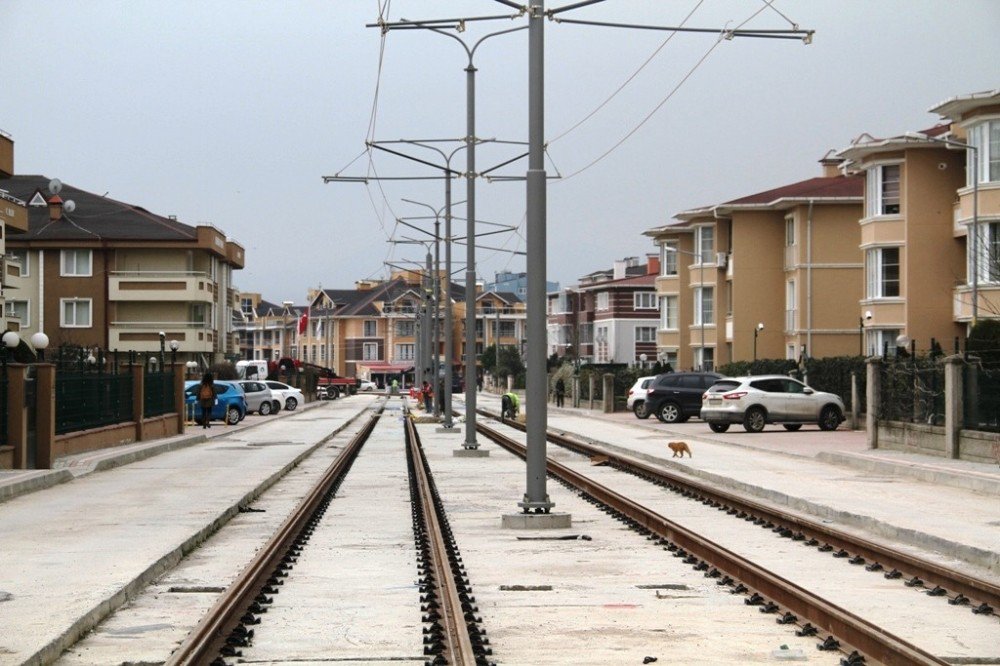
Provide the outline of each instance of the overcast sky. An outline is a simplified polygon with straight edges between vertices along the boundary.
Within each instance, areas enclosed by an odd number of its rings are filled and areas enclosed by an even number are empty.
[[[14,136],[16,173],[41,174],[193,224],[211,223],[247,248],[247,264],[235,277],[239,289],[262,292],[267,300],[304,302],[307,287],[348,288],[358,279],[386,275],[385,263],[420,259],[424,251],[387,240],[419,233],[397,227],[394,219],[426,214],[404,197],[443,207],[445,186],[441,180],[323,185],[323,175],[435,175],[435,171],[387,154],[363,155],[366,139],[456,139],[465,136],[465,53],[453,39],[424,31],[381,32],[364,26],[383,14],[390,20],[509,14],[508,7],[488,0],[288,0],[270,2],[179,0],[0,0],[0,129]],[[660,50],[669,33],[546,23],[546,133],[551,161],[548,197],[548,278],[567,285],[617,259],[654,251],[643,231],[665,223],[681,210],[720,202],[819,175],[818,161],[829,148],[845,148],[860,133],[886,136],[929,127],[938,120],[926,109],[950,97],[1000,87],[1000,3],[995,0],[773,0],[773,9],[760,0],[610,0],[563,17],[660,25],[685,25],[719,28],[788,29],[791,22],[816,31],[814,43],[756,39],[719,40],[716,35],[677,34]],[[506,141],[527,141],[527,32],[521,31],[486,41],[477,52],[477,136]],[[520,227],[520,234],[490,236],[486,244],[524,250],[524,182],[479,182],[477,218]],[[480,249],[477,274],[489,280],[498,269],[524,270],[524,256]],[[483,171],[520,153],[520,145],[495,145],[478,149],[477,167]],[[473,24],[460,36],[467,40],[527,23],[524,18]],[[652,56],[648,65],[612,100],[587,118]],[[497,171],[523,177],[526,160]],[[454,181],[454,201],[464,201],[465,181]],[[412,156],[433,157],[428,151],[409,146]],[[464,235],[464,221],[456,220],[455,235]],[[453,165],[465,170],[461,150]]]

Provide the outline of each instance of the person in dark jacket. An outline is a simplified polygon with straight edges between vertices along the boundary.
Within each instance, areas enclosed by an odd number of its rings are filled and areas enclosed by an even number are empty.
[[[555,387],[556,407],[564,407],[565,385],[564,381],[561,377],[556,380]]]
[[[211,372],[205,372],[199,386],[197,396],[198,402],[202,412],[202,424],[203,428],[210,428],[211,413],[215,404],[216,396],[214,388],[214,378]]]

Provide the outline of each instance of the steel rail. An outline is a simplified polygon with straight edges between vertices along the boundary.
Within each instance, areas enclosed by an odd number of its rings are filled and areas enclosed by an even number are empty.
[[[1000,585],[864,538],[794,513],[729,492],[629,456],[610,451],[561,433],[549,431],[548,438],[553,442],[582,454],[607,456],[609,462],[629,471],[702,495],[708,503],[732,508],[799,532],[803,538],[821,540],[834,549],[852,551],[866,562],[897,573],[893,577],[908,577],[920,579],[923,586],[938,587],[964,597],[968,600],[960,603],[972,606],[976,601],[1000,612]],[[520,423],[505,421],[510,426],[523,431]],[[497,416],[484,410],[484,415]]]
[[[279,564],[291,545],[320,505],[331,486],[349,467],[379,420],[382,411],[380,407],[331,464],[317,483],[222,595],[180,646],[171,655],[165,664],[172,666],[184,665],[199,666],[212,663],[219,655],[232,631],[241,624],[241,618]]]
[[[406,418],[406,438],[413,465],[428,541],[433,584],[441,607],[441,623],[443,631],[444,656],[448,664],[456,666],[473,666],[477,663],[472,641],[464,615],[463,607],[440,521],[438,516],[419,438],[412,419]]]
[[[581,491],[590,495],[648,530],[732,577],[795,614],[799,622],[805,620],[853,647],[870,659],[885,664],[946,664],[946,662],[910,643],[885,631],[860,617],[765,569],[710,540],[703,537],[554,460],[548,458],[547,471]],[[526,453],[524,445],[480,423],[478,431],[522,458]]]

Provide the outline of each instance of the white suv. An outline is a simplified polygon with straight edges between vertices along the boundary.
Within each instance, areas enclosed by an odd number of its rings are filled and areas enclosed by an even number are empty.
[[[652,383],[656,376],[639,377],[635,383],[629,390],[627,394],[627,409],[634,412],[637,418],[641,419],[645,419],[649,418],[650,414],[645,408],[645,398]]]
[[[709,423],[710,428],[717,433],[725,432],[734,423],[742,423],[747,432],[760,432],[768,423],[780,423],[788,431],[796,431],[805,423],[817,423],[821,430],[835,430],[844,420],[844,405],[840,397],[834,394],[816,391],[797,380],[783,375],[768,375],[720,379],[706,391],[702,398],[701,419]]]

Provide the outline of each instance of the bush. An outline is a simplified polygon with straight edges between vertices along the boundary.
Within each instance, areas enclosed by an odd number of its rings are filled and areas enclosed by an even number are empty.
[[[238,374],[235,367],[232,363],[224,362],[216,363],[209,367],[208,371],[211,372],[216,380],[234,380],[238,379]]]

